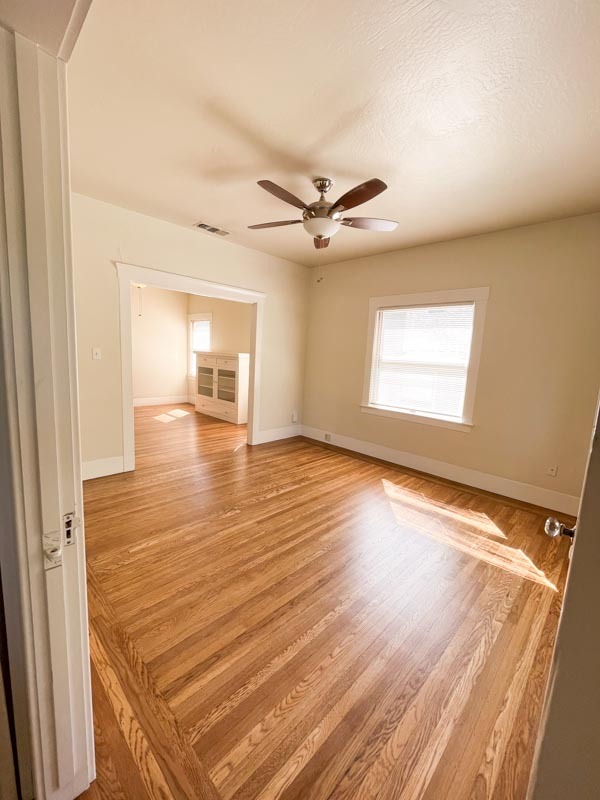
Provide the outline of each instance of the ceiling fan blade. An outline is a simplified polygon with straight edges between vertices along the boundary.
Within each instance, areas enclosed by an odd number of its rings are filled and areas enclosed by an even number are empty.
[[[321,238],[315,237],[314,240],[314,245],[316,249],[323,249],[328,247],[329,246],[330,238]]]
[[[353,188],[343,195],[334,205],[330,210],[330,212],[346,210],[360,205],[373,198],[382,192],[387,189],[387,185],[379,179],[373,178]]]
[[[280,221],[258,224],[248,226],[249,229],[257,229],[270,228],[295,224],[302,222],[302,220],[288,220],[284,221]]]
[[[374,218],[354,217],[348,217],[341,220],[342,225],[368,230],[377,231],[392,231],[397,227],[398,223],[394,221]]]
[[[256,183],[264,189],[278,198],[296,207],[304,210],[306,208],[306,204],[294,195],[276,184],[268,180],[261,180]]]

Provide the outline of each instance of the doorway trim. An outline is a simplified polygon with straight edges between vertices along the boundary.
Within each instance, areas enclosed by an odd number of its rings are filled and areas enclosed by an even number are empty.
[[[132,335],[130,286],[135,283],[191,294],[251,304],[254,308],[251,330],[249,391],[249,406],[247,440],[250,445],[259,443],[260,417],[260,394],[261,348],[265,293],[254,290],[217,283],[194,277],[121,262],[115,262],[119,281],[122,405],[123,472],[135,470],[134,422],[132,370]]]

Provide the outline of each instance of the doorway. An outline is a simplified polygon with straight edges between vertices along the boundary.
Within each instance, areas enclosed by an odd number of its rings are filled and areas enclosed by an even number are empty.
[[[257,444],[259,425],[260,348],[263,312],[264,294],[252,290],[213,283],[201,279],[123,263],[117,262],[119,285],[122,386],[123,471],[133,471],[135,467],[134,385],[132,368],[133,350],[132,321],[132,289],[151,287],[183,293],[194,298],[202,298],[248,304],[252,307],[250,322],[247,407],[247,444]],[[224,378],[231,381],[231,364],[222,364],[220,368],[228,368]],[[206,317],[207,312],[196,311],[188,314],[189,322],[193,316]],[[188,397],[194,397],[193,386],[188,373]],[[191,361],[191,349],[189,349],[187,358]]]

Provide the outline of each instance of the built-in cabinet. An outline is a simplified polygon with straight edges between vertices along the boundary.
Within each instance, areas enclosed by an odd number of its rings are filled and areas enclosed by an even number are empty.
[[[195,407],[198,412],[237,424],[247,423],[248,407],[249,358],[247,353],[230,353],[196,352],[196,388]]]

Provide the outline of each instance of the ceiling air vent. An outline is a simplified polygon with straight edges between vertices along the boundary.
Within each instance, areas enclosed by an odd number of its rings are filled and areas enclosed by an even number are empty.
[[[195,225],[196,228],[207,231],[207,232],[221,236],[227,236],[230,232],[208,224],[206,223],[200,222]]]

